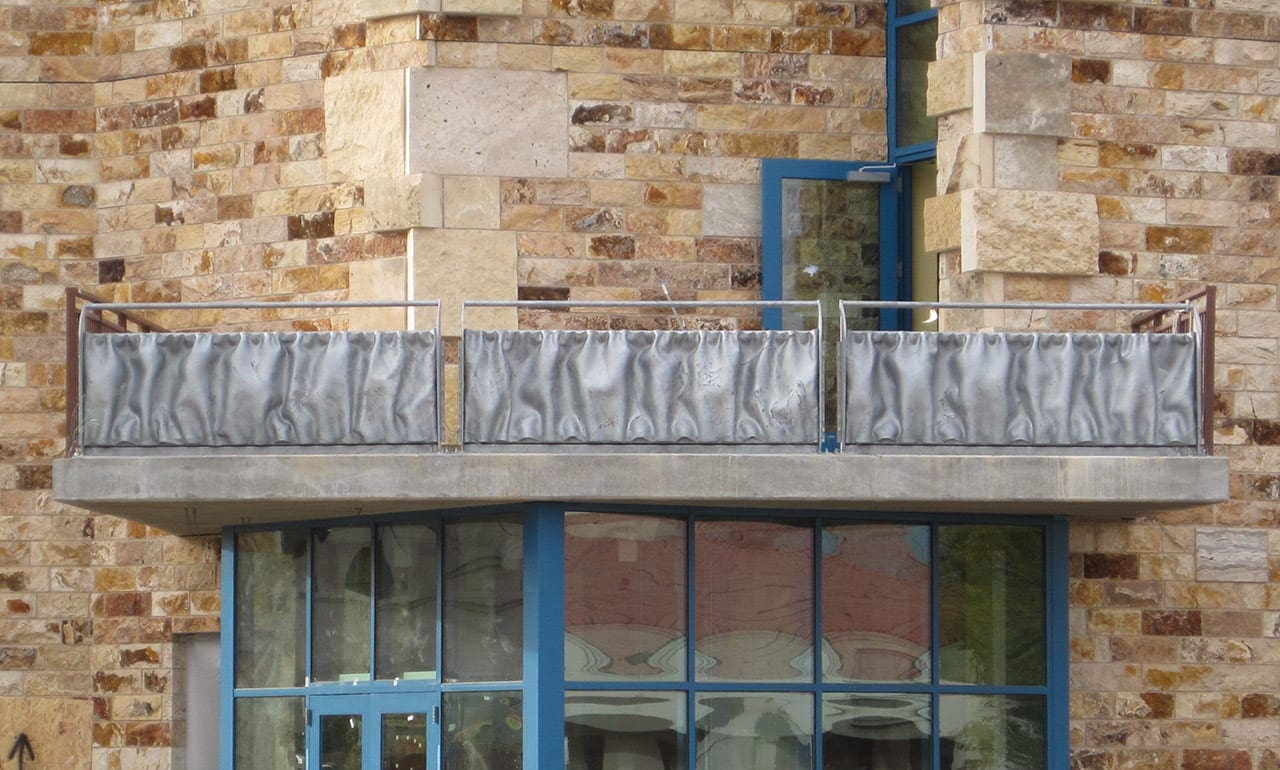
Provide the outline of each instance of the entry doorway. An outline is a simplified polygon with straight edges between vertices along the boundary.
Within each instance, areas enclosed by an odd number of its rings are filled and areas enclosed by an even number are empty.
[[[317,695],[309,698],[307,733],[307,770],[438,770],[440,750],[439,731],[439,694],[421,692],[417,693],[373,693],[354,695]]]

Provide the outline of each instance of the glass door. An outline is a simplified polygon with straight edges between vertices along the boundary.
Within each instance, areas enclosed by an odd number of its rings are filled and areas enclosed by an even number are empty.
[[[434,693],[357,694],[313,696],[309,700],[307,736],[308,755],[307,770],[437,770],[439,765],[438,695]]]

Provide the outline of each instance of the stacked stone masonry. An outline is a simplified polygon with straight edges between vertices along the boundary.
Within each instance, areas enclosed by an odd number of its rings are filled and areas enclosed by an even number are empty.
[[[663,281],[676,299],[751,299],[761,292],[759,161],[765,157],[879,160],[886,158],[885,3],[784,0],[542,0],[491,2],[196,0],[0,1],[0,724],[23,723],[50,763],[97,770],[168,770],[183,728],[173,700],[175,637],[219,630],[219,545],[216,538],[180,538],[52,501],[50,461],[65,449],[65,286],[131,301],[402,299],[407,297],[559,299],[661,299]],[[926,239],[940,260],[944,299],[1144,302],[1167,299],[1210,282],[1219,287],[1216,441],[1231,462],[1231,501],[1211,508],[1110,523],[1071,523],[1071,763],[1080,770],[1280,769],[1280,699],[1280,437],[1280,16],[1272,0],[1108,1],[942,0],[929,106],[939,119],[939,196],[926,207]],[[455,70],[465,91],[513,74],[564,87],[538,102],[563,121],[563,144],[546,149],[547,166],[414,167],[413,78]],[[403,315],[169,311],[155,319],[168,327],[320,329],[403,325]],[[953,318],[954,325],[1105,329],[1119,318],[1016,313]],[[377,127],[385,141],[354,149],[352,125]],[[504,325],[548,319],[497,317]]]

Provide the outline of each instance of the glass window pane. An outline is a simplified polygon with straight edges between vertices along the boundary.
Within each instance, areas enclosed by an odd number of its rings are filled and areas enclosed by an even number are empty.
[[[570,680],[648,679],[675,682],[685,678],[686,638],[686,522],[658,517],[568,512],[565,521],[565,679]]]
[[[810,770],[812,766],[813,699],[811,695],[798,693],[708,693],[697,695],[697,770]]]
[[[447,524],[444,531],[444,674],[447,681],[515,681],[521,679],[523,648],[523,526],[518,518],[508,517],[496,520],[470,520]]]
[[[962,767],[968,770],[1041,770],[1048,766],[1046,734],[1046,704],[1042,696],[943,695],[939,698],[941,743],[941,764],[943,768]]]
[[[415,679],[434,678],[436,674],[437,574],[437,539],[435,529],[427,525],[407,524],[383,526],[377,529],[376,618],[376,669],[378,678],[404,678]]]
[[[937,140],[937,120],[927,115],[926,96],[928,80],[928,66],[935,58],[935,47],[937,39],[937,19],[927,20],[897,29],[897,52],[898,56],[897,83],[897,146],[904,147]]]
[[[319,767],[325,770],[361,770],[363,744],[362,727],[362,716],[354,714],[349,715],[325,715],[320,717],[320,746]]]
[[[369,678],[370,654],[372,531],[370,527],[344,527],[340,528],[319,528],[313,531],[313,591],[312,641],[313,647],[312,679],[318,681],[361,681]]]
[[[878,299],[880,294],[880,183],[789,178],[782,180],[781,198],[782,256],[782,298],[789,300],[821,300],[824,319],[839,319],[837,302],[841,299]],[[879,327],[878,311],[867,311],[865,318],[850,318],[850,328],[875,329]],[[803,328],[799,320],[788,318],[787,328]]]
[[[237,687],[279,687],[302,686],[305,682],[307,558],[307,534],[305,530],[275,531],[243,533],[236,536],[236,585],[235,617],[236,648],[235,679]]]
[[[1045,573],[1043,531],[1039,528],[1007,526],[940,526],[938,530],[940,596],[941,674],[943,681],[992,685],[1039,685],[1045,682]]]
[[[929,681],[930,643],[930,548],[928,527],[867,524],[843,524],[825,527],[822,540],[823,634],[823,674],[826,681]]]
[[[383,714],[382,719],[381,764],[382,770],[426,770],[427,744],[427,717],[425,713],[403,713],[401,714]]]
[[[630,691],[626,692],[566,693],[565,732],[568,770],[634,769],[639,770],[682,770],[685,766],[687,739],[684,693]]]
[[[240,698],[235,701],[235,745],[234,770],[304,770],[306,750],[305,721],[305,699],[301,697],[271,697],[267,698]]]
[[[861,694],[826,694],[823,701],[823,770],[862,770],[866,768],[901,768],[905,770],[929,770],[932,761],[930,696],[924,694],[865,693]]]
[[[898,0],[896,10],[898,17],[906,16],[933,8],[931,0]]]
[[[697,677],[701,680],[804,681],[813,680],[813,529],[811,525],[755,520],[705,520],[696,522],[696,577],[695,620]]]
[[[519,692],[453,692],[442,695],[443,723],[443,766],[448,770],[519,770],[522,766],[523,732],[522,698]]]

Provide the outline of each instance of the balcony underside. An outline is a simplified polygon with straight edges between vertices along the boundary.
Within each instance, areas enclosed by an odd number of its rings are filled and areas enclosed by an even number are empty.
[[[855,511],[903,511],[1054,515],[1119,518],[1219,502],[1228,498],[1228,460],[1219,457],[1138,454],[986,454],[968,448],[961,453],[846,452],[839,454],[737,452],[730,450],[708,453],[582,451],[274,454],[186,454],[134,456],[82,456],[56,461],[55,496],[59,501],[139,521],[178,534],[214,533],[227,526],[441,508],[542,501],[608,504],[707,505],[769,509],[821,508]]]

